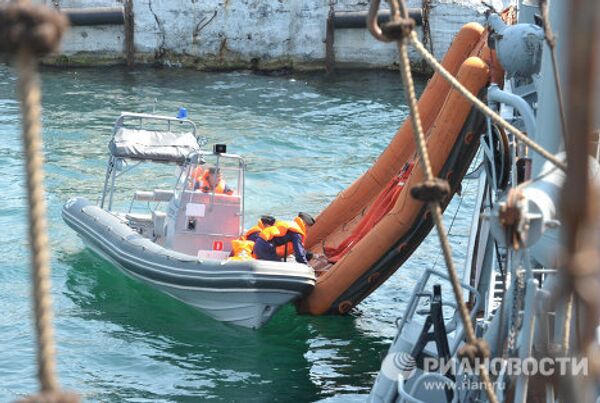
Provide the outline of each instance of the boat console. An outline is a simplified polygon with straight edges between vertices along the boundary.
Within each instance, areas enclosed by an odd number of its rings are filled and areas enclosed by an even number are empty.
[[[212,254],[215,258],[223,253],[225,259],[231,250],[231,241],[239,237],[241,233],[241,217],[240,213],[241,199],[239,195],[231,195],[203,193],[197,190],[185,190],[180,194],[171,200],[167,215],[166,247],[186,254],[195,255],[199,253],[204,257],[212,256],[206,251],[221,252]]]

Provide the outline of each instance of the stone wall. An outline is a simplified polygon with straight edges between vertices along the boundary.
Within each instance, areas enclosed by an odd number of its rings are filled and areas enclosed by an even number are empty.
[[[278,68],[315,69],[324,67],[326,24],[329,7],[329,0],[133,0],[136,62],[143,63],[193,67],[203,69],[222,69],[245,68],[274,69]],[[89,65],[124,62],[124,26],[104,26],[99,27],[73,27],[66,36],[60,55],[48,60],[49,63]],[[337,29],[335,33],[335,58],[337,67],[382,68],[393,66],[398,58],[394,44],[384,44],[373,39],[366,29]],[[472,21],[483,21],[484,8],[479,0],[431,0],[430,20],[431,42],[436,57],[441,58],[447,49],[454,35],[463,24]],[[62,8],[107,7],[124,5],[118,0],[47,0],[38,2]],[[367,0],[333,0],[335,11],[367,11]],[[421,7],[423,0],[408,0],[408,7]],[[494,5],[501,9],[503,0],[494,0]],[[418,64],[417,55],[411,54],[412,61]]]

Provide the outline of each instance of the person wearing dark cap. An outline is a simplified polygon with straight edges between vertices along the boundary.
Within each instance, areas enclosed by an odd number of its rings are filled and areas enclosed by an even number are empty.
[[[277,261],[285,260],[288,254],[293,253],[298,263],[308,264],[310,253],[305,250],[303,244],[308,227],[312,226],[315,222],[314,218],[308,214],[302,212],[292,221],[277,221],[272,225],[262,230],[255,242],[254,249],[255,256],[259,259]]]
[[[255,242],[259,235],[261,231],[270,226],[274,225],[276,221],[275,217],[268,215],[264,215],[258,220],[257,224],[244,233],[243,239]]]

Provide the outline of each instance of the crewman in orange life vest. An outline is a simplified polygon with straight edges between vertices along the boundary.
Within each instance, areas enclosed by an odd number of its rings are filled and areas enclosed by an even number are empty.
[[[275,261],[279,261],[286,258],[287,252],[293,252],[298,263],[308,264],[310,253],[305,250],[303,244],[306,234],[307,227],[312,226],[315,221],[313,217],[306,213],[301,213],[292,221],[276,221],[274,225],[266,228],[261,231],[255,242],[253,253],[258,259]]]
[[[192,172],[190,176],[191,184],[190,182],[190,187],[195,190],[199,188],[204,172],[204,168],[200,165],[198,165]]]
[[[253,251],[256,240],[263,229],[273,225],[277,221],[274,217],[267,215],[262,215],[256,225],[244,233],[240,238],[232,240],[232,251],[229,260],[251,260],[255,258]]]
[[[274,225],[276,221],[275,217],[268,215],[263,215],[259,220],[256,225],[251,228],[243,234],[243,239],[255,242],[261,232],[266,228]]]
[[[203,172],[199,178],[195,177],[194,184],[194,190],[200,189],[204,193],[210,193],[214,191],[215,194],[222,194],[231,195],[235,192],[225,183],[219,168],[212,167],[207,170]],[[193,175],[196,174],[197,169]]]

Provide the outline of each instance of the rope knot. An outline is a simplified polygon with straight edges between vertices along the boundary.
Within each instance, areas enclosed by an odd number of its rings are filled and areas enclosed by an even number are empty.
[[[415,20],[411,18],[401,18],[396,21],[390,21],[382,25],[381,30],[384,35],[391,40],[400,40],[409,37],[411,33],[414,29],[416,25]]]
[[[417,200],[428,203],[441,202],[450,195],[450,187],[447,181],[439,178],[434,178],[415,185],[411,190],[411,196]]]
[[[13,55],[22,50],[27,50],[36,56],[44,56],[57,49],[63,34],[68,26],[68,20],[64,15],[53,9],[43,6],[19,3],[10,3],[0,7],[0,53],[7,53]]]
[[[490,357],[490,352],[488,343],[483,339],[477,339],[471,343],[466,343],[460,348],[458,352],[458,356],[462,359],[468,360],[469,364],[474,367]]]

